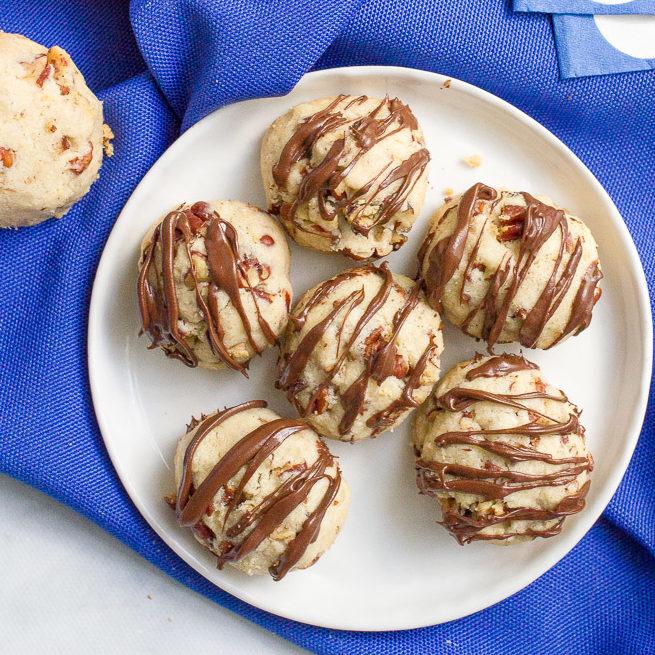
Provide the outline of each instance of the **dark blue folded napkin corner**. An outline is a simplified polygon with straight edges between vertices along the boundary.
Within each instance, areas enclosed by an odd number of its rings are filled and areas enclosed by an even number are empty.
[[[448,624],[414,631],[370,634],[331,631],[284,620],[255,609],[211,585],[175,556],[144,522],[124,492],[106,454],[91,406],[85,357],[86,325],[91,285],[101,250],[119,211],[142,176],[179,133],[219,106],[247,98],[288,92],[307,69],[360,64],[393,64],[437,71],[479,85],[525,110],[565,141],[592,170],[616,202],[639,248],[652,293],[655,286],[655,248],[652,228],[655,170],[655,72],[560,82],[549,22],[544,15],[512,14],[510,3],[496,0],[385,0],[320,2],[305,0],[173,0],[91,3],[84,0],[6,0],[0,4],[0,30],[19,32],[48,45],[59,44],[71,52],[90,84],[104,101],[107,120],[116,134],[114,157],[104,164],[100,178],[86,198],[63,219],[20,231],[0,231],[0,470],[37,487],[89,517],[181,582],[297,644],[319,653],[382,654],[464,653],[468,655],[639,654],[655,651],[655,419],[653,393],[642,438],[621,487],[597,525],[563,561],[524,591],[488,610]]]
[[[554,14],[552,18],[559,63],[562,78],[570,78],[623,73],[637,71],[646,71],[655,69],[655,58],[637,57],[620,50],[608,40],[599,27],[593,15],[580,15]]]

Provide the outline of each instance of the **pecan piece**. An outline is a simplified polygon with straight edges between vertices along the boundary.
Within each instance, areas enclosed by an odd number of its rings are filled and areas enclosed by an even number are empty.
[[[249,281],[251,285],[257,285],[260,281],[264,281],[270,277],[270,268],[267,264],[262,264],[256,257],[247,257],[242,260],[240,266],[243,276]],[[258,279],[254,279],[250,274],[251,269],[255,272]]]
[[[409,371],[409,366],[403,356],[399,354],[395,354],[395,359],[393,373],[394,376],[400,379],[404,379]]]
[[[192,211],[193,209],[185,211],[186,216],[190,229],[193,234],[196,234],[205,222],[205,219]]]
[[[224,485],[220,488],[223,490],[223,501],[226,505],[230,503],[233,500],[234,496],[234,491],[227,486],[228,485]]]
[[[42,88],[45,81],[48,77],[53,67],[47,61],[43,69],[39,75],[36,80],[36,85]]]
[[[92,160],[93,156],[93,144],[89,141],[89,151],[83,156],[74,158],[69,161],[69,169],[77,175],[79,175],[87,169]]]
[[[321,388],[319,392],[312,397],[311,405],[309,409],[312,414],[318,415],[323,413],[327,407],[327,397],[328,393],[326,388]]]
[[[381,345],[383,328],[380,326],[371,332],[366,338],[364,342],[364,354],[367,359],[375,352],[379,349]]]
[[[500,231],[498,239],[500,242],[513,241],[521,237],[523,226],[521,225],[511,225],[506,227]]]
[[[498,234],[497,238],[499,242],[512,241],[520,238],[523,232],[526,215],[526,207],[517,205],[505,205],[501,211],[503,217],[498,222]]]
[[[66,74],[66,70],[69,65],[69,59],[64,50],[57,46],[53,46],[48,50],[47,57],[47,62],[46,66],[51,65],[54,71],[54,78],[59,87],[61,95],[68,95],[70,92],[70,87],[67,83]]]
[[[527,210],[526,206],[508,204],[502,207],[501,214],[506,216],[510,219],[519,219],[524,220],[526,216]]]
[[[15,151],[8,148],[0,147],[0,161],[5,168],[9,168],[13,166],[14,160]]]

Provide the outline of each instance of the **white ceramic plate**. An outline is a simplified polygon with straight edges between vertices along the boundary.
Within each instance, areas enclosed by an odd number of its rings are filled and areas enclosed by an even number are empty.
[[[128,493],[147,521],[173,550],[213,583],[259,608],[306,623],[342,629],[381,630],[412,628],[456,619],[505,599],[547,571],[581,539],[604,509],[626,469],[642,423],[650,376],[652,332],[645,280],[634,245],[613,203],[585,166],[549,132],[515,108],[488,93],[454,79],[446,89],[441,75],[393,67],[363,67],[322,71],[305,76],[289,96],[243,102],[218,110],[191,128],[169,148],[140,183],[118,219],[104,250],[94,285],[89,324],[89,370],[95,410],[108,451]],[[588,331],[547,352],[528,351],[528,356],[584,410],[583,418],[596,466],[585,512],[568,519],[560,537],[506,548],[480,543],[461,548],[435,521],[437,514],[433,499],[417,495],[407,422],[395,431],[356,445],[329,442],[332,451],[339,455],[352,491],[352,508],[341,536],[316,566],[275,583],[268,577],[249,578],[231,570],[217,571],[214,558],[202,549],[188,530],[179,528],[161,496],[172,490],[172,459],[176,442],[192,415],[262,397],[280,414],[294,414],[283,395],[272,388],[276,352],[271,350],[251,363],[249,382],[233,370],[218,373],[189,368],[146,348],[147,340],[137,336],[140,326],[135,291],[138,248],[147,226],[181,202],[203,199],[238,199],[265,206],[258,161],[260,141],[269,123],[297,102],[339,93],[399,96],[411,106],[421,123],[432,158],[428,199],[406,245],[388,259],[394,271],[414,275],[416,251],[432,212],[441,202],[444,188],[463,190],[478,180],[547,196],[585,218],[599,242],[604,273],[603,295]],[[309,287],[351,265],[348,260],[292,246],[292,280],[296,297]],[[447,326],[443,370],[480,349],[480,345]],[[480,154],[482,166],[470,170],[460,158]]]

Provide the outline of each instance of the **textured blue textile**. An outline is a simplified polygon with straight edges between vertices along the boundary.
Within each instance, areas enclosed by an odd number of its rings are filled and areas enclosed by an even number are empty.
[[[570,78],[655,69],[655,58],[640,58],[629,55],[615,48],[605,37],[598,28],[594,16],[588,15],[553,14],[553,23],[560,70],[562,78]]]
[[[603,2],[599,0],[513,0],[513,9],[517,11],[553,13],[558,14],[655,14],[655,0],[630,0],[619,2]]]
[[[306,69],[357,64],[394,64],[434,70],[478,85],[522,108],[562,138],[590,167],[617,203],[639,248],[652,292],[655,287],[655,245],[653,234],[655,159],[655,72],[559,81],[550,23],[545,15],[513,14],[510,3],[499,0],[388,0],[352,1],[180,0],[134,1],[130,17],[141,57],[131,31],[125,2],[5,0],[0,4],[0,28],[70,49],[91,85],[105,101],[106,117],[116,133],[116,152],[87,197],[61,221],[51,221],[34,228],[0,233],[0,469],[43,490],[87,516],[183,583],[284,637],[318,653],[468,654],[472,655],[635,654],[655,653],[655,409],[652,397],[644,431],[624,481],[601,520],[562,562],[520,594],[479,614],[441,626],[406,632],[367,634],[330,631],[283,620],[246,605],[209,584],[175,556],[147,526],[123,491],[105,452],[91,407],[85,358],[86,325],[91,284],[101,250],[116,217],[135,185],[183,126],[189,126],[220,105],[243,98],[287,92]]]

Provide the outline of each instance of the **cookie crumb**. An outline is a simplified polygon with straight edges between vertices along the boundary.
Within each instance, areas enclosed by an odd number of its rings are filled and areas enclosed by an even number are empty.
[[[453,79],[449,78],[442,83],[441,88],[444,89],[450,88],[452,81],[452,80]]]
[[[466,157],[462,158],[463,163],[464,163],[470,168],[479,168],[482,163],[482,158],[478,155],[471,155]]]
[[[111,140],[115,138],[115,136],[112,130],[108,124],[103,123],[103,148],[106,156],[111,157],[114,153],[114,148]]]

